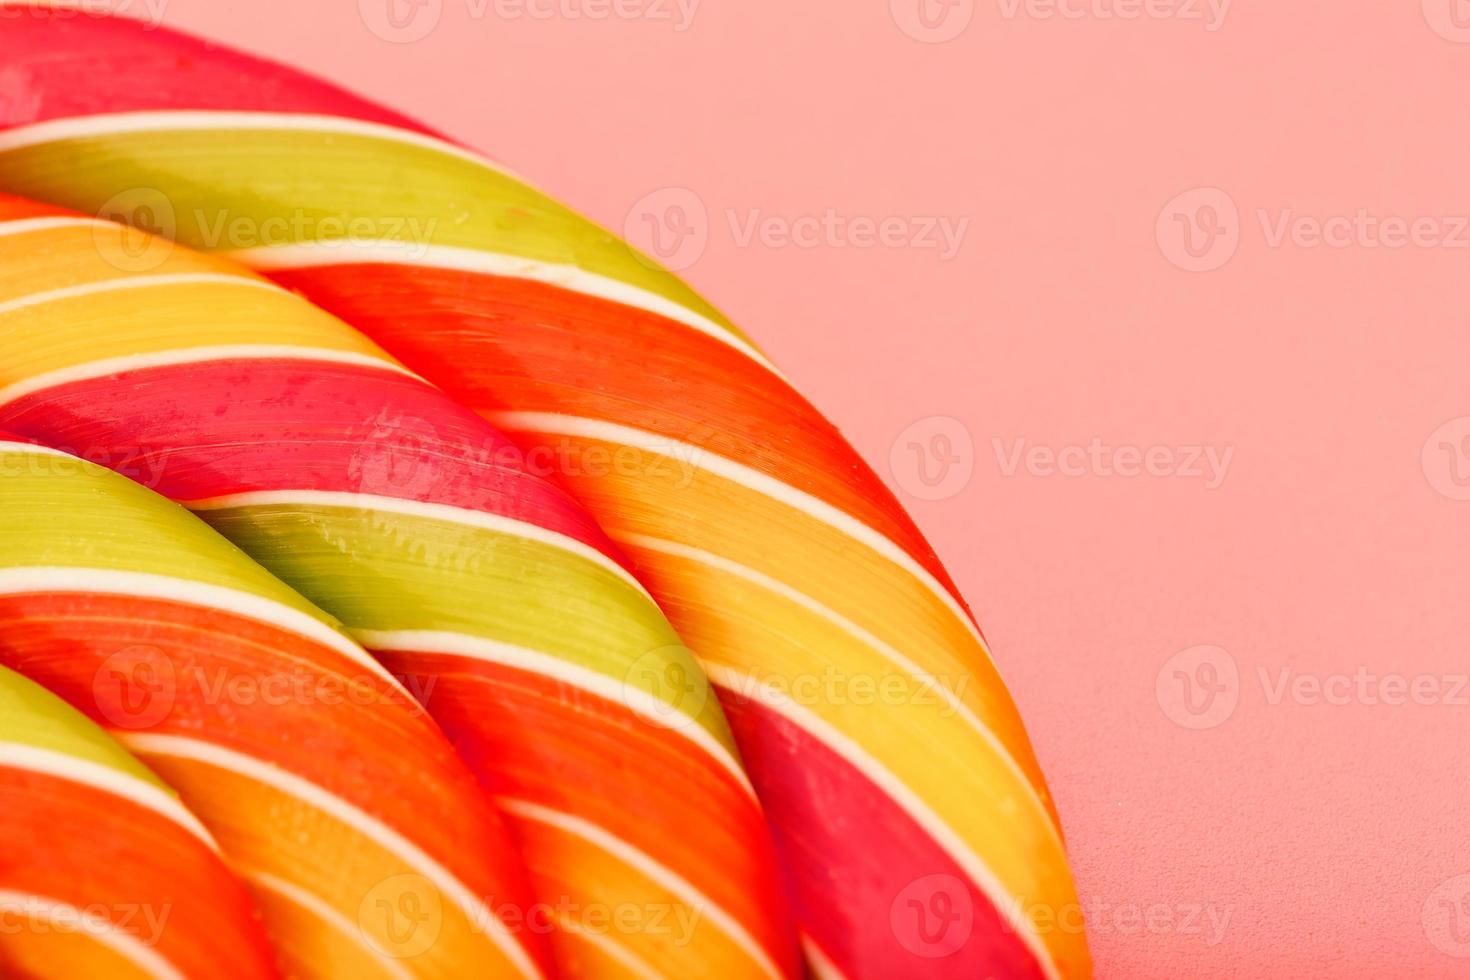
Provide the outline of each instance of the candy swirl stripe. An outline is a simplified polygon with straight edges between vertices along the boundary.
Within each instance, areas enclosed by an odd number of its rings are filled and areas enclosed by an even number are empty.
[[[342,957],[382,961],[403,952],[375,905],[411,896],[444,909],[431,947],[413,950],[412,976],[449,977],[470,957],[495,975],[540,976],[546,972],[539,938],[493,927],[499,914],[489,901],[527,907],[525,873],[511,836],[445,738],[401,684],[320,612],[183,509],[101,466],[23,442],[0,441],[0,534],[8,543],[0,559],[0,664],[38,682],[102,725],[165,780],[204,826],[233,868],[248,876],[272,875],[359,925],[351,936],[282,904],[281,892],[254,891],[270,940],[289,973],[312,977],[333,975],[329,965]],[[56,771],[106,790],[95,761]],[[159,791],[132,794],[136,806],[160,807]],[[0,764],[18,765],[16,754],[0,751]],[[157,858],[141,850],[136,858],[144,867]],[[339,956],[320,956],[324,944]]]
[[[173,980],[207,974],[212,963],[230,962],[235,976],[251,980],[275,978],[276,967],[249,896],[222,859],[213,838],[155,776],[89,720],[32,681],[0,665],[0,828],[8,844],[0,867],[0,968],[8,976],[118,976]]]
[[[1060,915],[1076,902],[1054,809],[1024,729],[972,616],[914,522],[845,441],[715,308],[653,262],[487,161],[425,141],[426,130],[285,69],[162,32],[131,38],[149,51],[135,77],[116,23],[51,35],[139,81],[100,89],[69,59],[24,62],[38,106],[0,138],[0,175],[21,192],[97,215],[128,188],[152,188],[168,202],[179,242],[234,254],[362,330],[409,368],[533,448],[557,447],[625,462],[614,471],[564,473],[565,483],[625,552],[682,637],[716,679],[743,755],[792,872],[808,948],[845,975],[1083,976],[1091,969],[1084,936],[1076,929],[1042,929],[1020,910],[1040,906]],[[217,234],[221,214],[285,232],[257,242]],[[169,78],[163,51],[209,64]],[[182,91],[194,70],[217,85],[194,98]],[[685,468],[671,477],[669,446],[681,453]],[[810,680],[836,677],[836,687],[811,692]]]
[[[0,237],[0,386],[13,395],[0,406],[0,426],[96,458],[186,506],[297,591],[340,621],[416,693],[492,794],[563,815],[550,829],[509,810],[505,815],[532,877],[535,904],[593,918],[642,894],[644,906],[689,910],[689,895],[700,901],[691,935],[678,940],[652,923],[638,922],[602,937],[672,976],[784,976],[796,974],[798,958],[770,835],[719,706],[697,664],[613,544],[584,510],[530,465],[516,445],[331,316],[225,260],[170,247],[118,225],[33,224],[30,232]],[[584,959],[592,931],[586,927],[552,934],[559,959]],[[35,222],[42,208],[15,198],[0,202],[0,220]],[[160,262],[145,274],[127,268],[133,256],[153,254]],[[601,834],[562,841],[578,821],[598,826]],[[697,884],[683,895],[665,886],[669,879]],[[352,358],[312,356],[316,350],[349,352]],[[121,359],[148,355],[141,367]]]

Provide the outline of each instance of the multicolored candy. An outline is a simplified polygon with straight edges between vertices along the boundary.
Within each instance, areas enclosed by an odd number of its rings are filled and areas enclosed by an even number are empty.
[[[566,975],[792,976],[799,963],[770,835],[718,704],[694,660],[613,545],[574,500],[534,473],[513,443],[346,326],[290,292],[224,259],[205,256],[114,223],[70,215],[17,199],[0,199],[0,427],[95,458],[181,502],[300,593],[333,615],[415,693],[470,765],[510,827],[530,874],[534,900],[525,929],[547,934]],[[268,718],[247,723],[260,738],[279,737]],[[67,531],[83,546],[91,527]]]
[[[171,980],[228,973],[242,980],[272,980],[278,973],[247,891],[226,866],[213,835],[152,772],[78,712],[30,680],[0,666],[0,829],[7,844],[0,854],[0,973],[7,977],[105,977]]]
[[[1091,968],[1057,815],[1023,727],[974,619],[927,542],[874,473],[742,332],[685,284],[627,246],[484,158],[404,118],[290,70],[177,35],[116,21],[48,22],[42,18],[0,39],[23,93],[0,135],[0,182],[22,193],[84,212],[139,221],[191,246],[229,253],[354,325],[414,371],[509,434],[521,453],[553,460],[557,478],[590,513],[655,598],[715,685],[791,876],[809,963],[822,976],[1085,977]],[[294,584],[298,533],[276,519],[262,523],[281,551],[246,543]]]
[[[128,759],[130,771],[165,780],[189,807],[189,827],[217,841],[230,867],[251,889],[280,963],[289,977],[454,977],[466,962],[481,963],[488,976],[534,976],[546,973],[545,937],[524,927],[529,901],[524,869],[511,837],[441,733],[405,688],[323,614],[186,511],[108,469],[52,449],[15,441],[0,444],[0,663],[40,683],[103,726],[159,776]],[[126,862],[134,874],[161,875],[173,860],[156,848],[135,848]],[[98,847],[129,848],[132,831],[87,831]],[[176,894],[180,904],[192,909],[209,899],[203,892]],[[194,968],[188,976],[220,975]]]

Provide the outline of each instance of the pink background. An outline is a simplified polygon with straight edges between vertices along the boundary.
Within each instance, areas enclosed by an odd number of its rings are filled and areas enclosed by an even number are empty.
[[[685,274],[748,329],[902,493],[975,606],[1026,718],[1065,820],[1100,977],[1470,976],[1470,726],[1469,647],[1470,421],[1435,430],[1470,413],[1470,232],[1453,219],[1470,214],[1470,4],[1462,0],[1342,4],[1236,1],[1220,24],[1204,0],[1070,0],[1063,18],[1044,0],[954,0],[943,43],[920,43],[916,0],[704,0],[685,31],[646,0],[619,0],[638,17],[533,19],[501,0],[429,0],[406,31],[434,28],[411,44],[384,41],[383,0],[166,0],[163,21],[313,69],[484,148],[609,227],[685,227]],[[786,221],[830,211],[847,220],[897,218],[893,246],[864,248],[841,232],[810,248],[739,238],[752,212]],[[1073,475],[1010,459],[1018,439],[1028,448],[1156,446],[1154,473],[1129,476],[1068,453]],[[1301,217],[1357,216],[1419,220],[1417,242],[1387,247],[1403,231],[1334,225],[1336,246],[1316,244]],[[933,217],[969,221],[959,252],[947,259],[909,239]],[[1234,452],[1218,488],[1187,466],[1190,445]],[[1192,222],[1202,254],[1190,257],[1178,215]],[[1421,686],[1408,704],[1387,674]]]

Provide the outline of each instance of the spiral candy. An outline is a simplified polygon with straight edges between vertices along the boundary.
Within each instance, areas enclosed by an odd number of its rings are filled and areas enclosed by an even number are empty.
[[[719,707],[686,649],[598,528],[570,499],[530,472],[506,438],[409,372],[349,327],[247,270],[116,225],[8,198],[0,209],[0,425],[39,441],[90,452],[187,506],[293,588],[337,618],[418,696],[473,769],[508,823],[530,872],[535,919],[520,928],[550,931],[563,972],[573,975],[614,971],[681,976],[789,976],[797,963],[769,835]],[[280,737],[264,716],[246,727],[263,739]]]
[[[215,839],[156,776],[80,714],[27,678],[0,666],[0,825],[8,843],[0,862],[0,972],[7,976],[87,976],[176,978],[202,976],[224,964],[241,980],[268,980],[276,975],[271,953],[244,888],[225,865]]]
[[[500,923],[506,909],[527,907],[525,872],[511,839],[444,738],[405,689],[329,619],[185,511],[108,469],[41,446],[0,442],[0,533],[8,543],[0,563],[0,664],[40,683],[92,717],[181,796],[191,824],[206,826],[237,876],[250,887],[279,960],[290,976],[450,977],[465,960],[501,964],[504,974],[543,972],[542,937]],[[416,905],[435,910],[434,921],[415,938],[381,911]],[[167,855],[139,848],[130,862],[167,867]],[[180,894],[179,901],[193,907],[204,895]]]
[[[0,37],[23,96],[0,125],[0,187],[81,212],[146,222],[183,246],[228,253],[362,332],[396,361],[511,437],[490,447],[463,419],[415,438],[475,448],[470,455],[617,460],[617,466],[555,466],[571,524],[558,531],[600,557],[601,574],[646,588],[678,634],[650,626],[637,646],[685,645],[712,683],[777,842],[811,970],[826,977],[1079,977],[1091,971],[1084,935],[1076,928],[1047,928],[1025,911],[1040,906],[1055,920],[1077,907],[1059,821],[1027,735],[971,612],[912,520],[852,448],[742,332],[686,284],[492,162],[398,115],[283,67],[120,20],[65,21],[35,17]],[[463,651],[414,649],[405,635],[427,630],[391,619],[391,601],[339,567],[361,568],[406,539],[438,556],[438,543],[381,512],[320,537],[327,518],[284,505],[254,475],[269,466],[200,455],[188,450],[220,485],[171,483],[164,492],[191,505],[285,580],[342,618],[397,671],[434,677],[436,659]],[[0,423],[46,440],[96,441],[97,403],[118,398],[111,379],[36,394],[34,410],[0,398]],[[187,446],[232,391],[253,386],[261,365],[201,382],[201,408],[166,431],[142,402],[112,427],[123,448]],[[725,746],[704,682],[685,684],[686,659],[640,665],[676,715],[697,706],[705,723],[678,729]],[[413,598],[452,620],[447,582],[437,579]],[[243,243],[228,233],[234,221],[271,234]],[[329,397],[351,400],[363,379],[355,375]],[[471,466],[456,485],[480,487],[487,477]],[[438,715],[453,736],[465,716]],[[403,460],[371,464],[403,473]],[[418,407],[401,417],[437,417]]]

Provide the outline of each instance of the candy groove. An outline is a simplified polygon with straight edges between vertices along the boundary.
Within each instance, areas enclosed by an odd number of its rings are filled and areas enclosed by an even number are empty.
[[[101,976],[175,978],[206,975],[216,964],[227,963],[241,980],[269,980],[278,974],[250,897],[225,864],[214,839],[154,775],[81,714],[27,678],[0,665],[0,829],[10,844],[0,862],[0,915],[4,921],[4,941],[0,943],[0,971],[9,976]]]
[[[714,679],[794,880],[809,959],[845,976],[1087,976],[1091,965],[1080,929],[1039,929],[1017,909],[1042,906],[1059,919],[1077,907],[1055,811],[1023,728],[962,598],[909,517],[838,433],[716,309],[649,260],[493,165],[425,140],[424,128],[399,120],[368,132],[392,115],[286,69],[162,32],[128,40],[147,49],[135,72],[116,46],[125,29],[111,23],[46,35],[52,46],[110,59],[130,85],[91,85],[74,59],[21,60],[42,108],[0,136],[0,176],[22,192],[93,214],[128,187],[158,188],[181,214],[246,216],[258,228],[303,213],[307,225],[270,247],[209,239],[207,221],[174,227],[178,241],[228,251],[362,330],[411,369],[510,433],[524,452],[557,450],[624,461],[617,470],[558,472],[562,483],[593,513]],[[184,50],[220,85],[194,99],[183,93],[185,81],[158,66]],[[325,219],[365,221],[382,230],[373,242],[323,232]],[[801,681],[836,673],[847,684],[816,698],[793,695]],[[423,236],[407,242],[388,232],[391,218],[418,220]],[[857,683],[890,686],[887,700],[857,704]],[[873,864],[874,835],[882,841],[882,873]]]
[[[502,810],[531,875],[536,932],[549,932],[562,974],[595,953],[678,976],[794,976],[799,960],[770,836],[719,706],[697,665],[609,538],[571,498],[532,470],[516,444],[404,368],[346,325],[235,264],[174,246],[153,270],[117,274],[129,254],[147,254],[158,241],[121,227],[45,221],[46,209],[21,199],[0,199],[0,223],[27,222],[27,232],[0,236],[0,425],[38,440],[87,453],[191,509],[217,531],[346,626],[415,691]],[[171,767],[229,771],[182,742],[143,741]],[[72,528],[74,541],[106,538],[105,528]],[[669,914],[690,920],[687,936],[666,929]]]
[[[274,947],[293,976],[332,976],[337,961],[395,962],[405,950],[375,903],[415,895],[442,908],[432,945],[414,950],[413,976],[453,976],[457,964],[474,957],[506,975],[541,975],[541,939],[494,929],[485,895],[519,908],[527,905],[525,873],[508,834],[440,733],[405,688],[319,612],[187,512],[103,467],[22,443],[0,441],[0,530],[8,544],[0,560],[0,663],[38,681],[96,721],[164,777],[209,829],[233,868],[251,881],[268,875],[355,925],[348,935],[279,902],[280,891],[254,891]],[[331,955],[322,955],[323,936],[332,934]]]

